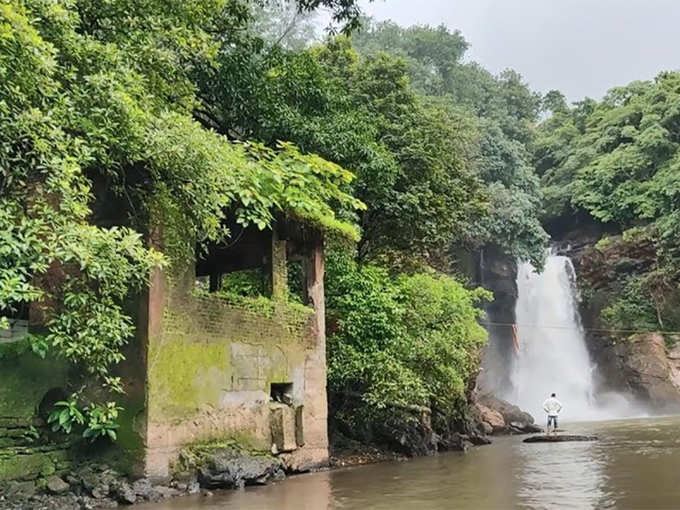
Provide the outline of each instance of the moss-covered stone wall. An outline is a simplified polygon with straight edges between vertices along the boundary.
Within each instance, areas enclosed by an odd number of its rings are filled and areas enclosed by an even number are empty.
[[[279,300],[270,300],[265,298],[236,300],[222,295],[196,291],[193,287],[193,271],[181,278],[167,279],[161,328],[159,334],[150,336],[148,344],[147,402],[147,471],[151,476],[166,477],[169,464],[183,445],[235,437],[244,447],[267,451],[271,448],[270,414],[269,406],[271,383],[292,383],[292,395],[296,405],[304,405],[305,367],[308,351],[315,348],[316,340],[313,309]]]
[[[68,370],[65,364],[51,360],[43,360],[26,349],[22,342],[0,343],[0,484],[12,480],[32,480],[40,483],[41,479],[57,472],[66,470],[70,467],[72,456],[67,442],[51,437],[46,426],[43,406],[66,385]]]

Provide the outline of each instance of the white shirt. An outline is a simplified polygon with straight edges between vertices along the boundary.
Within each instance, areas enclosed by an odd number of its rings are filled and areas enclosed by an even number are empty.
[[[557,416],[562,409],[562,405],[555,397],[547,398],[543,404],[543,407],[548,416]]]

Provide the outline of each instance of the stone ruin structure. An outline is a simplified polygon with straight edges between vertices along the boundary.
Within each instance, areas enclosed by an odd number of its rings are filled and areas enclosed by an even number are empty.
[[[230,441],[250,451],[269,452],[278,457],[289,470],[305,470],[328,463],[325,336],[323,234],[312,228],[281,219],[272,230],[235,227],[229,244],[211,247],[194,262],[154,271],[148,291],[130,308],[136,319],[137,336],[126,348],[126,361],[118,368],[127,393],[118,400],[124,408],[118,442],[106,455],[123,459],[133,474],[161,480],[169,477],[182,448],[192,445]],[[45,420],[55,402],[68,396],[69,367],[60,361],[39,359],[30,353],[4,354],[15,339],[7,334],[0,342],[0,480],[37,480],[68,470],[84,452],[69,442],[42,445],[34,440],[46,427]],[[223,274],[245,270],[260,270],[270,292],[270,297],[235,299],[232,295],[219,292]],[[298,303],[289,299],[288,267],[297,264],[298,285],[303,289]]]

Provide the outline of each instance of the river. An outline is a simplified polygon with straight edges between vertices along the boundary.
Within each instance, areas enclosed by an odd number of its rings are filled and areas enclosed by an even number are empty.
[[[349,468],[297,476],[276,484],[264,487],[249,487],[244,490],[218,492],[212,497],[199,496],[182,498],[156,505],[142,505],[139,510],[312,510],[335,509],[417,510],[450,509],[470,510],[522,508],[527,509],[569,508],[660,509],[680,508],[680,417],[564,424],[569,433],[597,434],[601,441],[589,443],[524,444],[518,436],[497,438],[492,445],[475,448],[465,454],[453,453],[408,461]]]

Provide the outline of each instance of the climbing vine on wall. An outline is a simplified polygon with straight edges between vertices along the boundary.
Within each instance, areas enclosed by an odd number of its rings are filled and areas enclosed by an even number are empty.
[[[363,206],[346,191],[353,174],[314,155],[301,154],[292,144],[281,143],[275,150],[255,143],[236,143],[192,121],[196,87],[191,77],[199,65],[210,66],[219,42],[215,32],[243,22],[243,3],[213,0],[167,5],[163,2],[147,2],[129,13],[128,2],[13,0],[0,4],[0,328],[7,329],[10,320],[29,307],[45,328],[29,338],[38,353],[68,359],[109,393],[121,393],[125,384],[111,371],[124,357],[121,350],[134,333],[134,324],[124,305],[146,286],[151,270],[183,255],[193,256],[194,242],[219,241],[229,235],[222,222],[231,213],[240,224],[268,228],[276,210],[354,239],[358,236],[350,212]],[[60,424],[66,409],[77,409],[87,422],[83,434],[115,438],[107,424],[117,419],[117,403],[96,403],[79,388],[55,420]],[[145,238],[154,223],[154,212],[166,216],[168,240],[165,255],[147,246]],[[102,211],[112,199],[118,208],[115,227]],[[125,24],[110,17],[125,12]],[[77,412],[67,414],[78,422]]]

